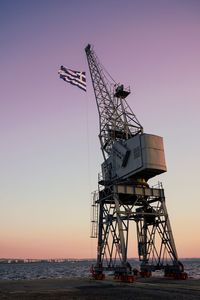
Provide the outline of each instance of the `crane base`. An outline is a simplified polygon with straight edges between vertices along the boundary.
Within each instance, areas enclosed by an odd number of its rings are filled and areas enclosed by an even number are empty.
[[[188,279],[188,274],[185,272],[181,272],[179,273],[166,273],[165,276],[166,277],[178,280],[184,280]]]
[[[104,280],[105,278],[105,274],[101,273],[93,273],[92,276],[93,279],[98,280]]]
[[[140,276],[144,278],[148,278],[152,276],[152,272],[150,271],[141,271],[140,274]]]
[[[119,280],[119,281],[128,283],[132,283],[136,281],[136,276],[127,274],[122,274],[120,275],[115,275],[114,278],[115,280]]]
[[[91,274],[93,279],[98,280],[103,280],[105,279],[105,275],[102,270],[103,269],[100,269],[96,268],[92,265],[90,269]]]

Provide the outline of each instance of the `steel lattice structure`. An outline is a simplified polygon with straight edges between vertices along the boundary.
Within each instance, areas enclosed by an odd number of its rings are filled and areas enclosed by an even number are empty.
[[[172,276],[178,278],[187,278],[183,266],[179,261],[169,219],[165,202],[164,190],[161,183],[156,187],[149,187],[148,180],[153,177],[166,171],[163,143],[161,137],[144,133],[143,128],[128,104],[125,98],[130,94],[130,89],[124,89],[123,85],[111,84],[105,75],[104,69],[100,63],[92,47],[89,44],[85,49],[96,99],[97,106],[99,114],[99,126],[100,130],[99,137],[104,160],[102,164],[102,173],[99,179],[99,187],[97,192],[93,193],[93,199],[92,208],[93,212],[92,227],[92,237],[98,238],[97,262],[93,270],[93,276],[98,279],[103,278],[103,272],[106,270],[111,270],[115,272],[115,276],[119,278],[125,278],[133,276],[133,270],[128,260],[127,254],[128,248],[130,222],[134,221],[136,224],[138,247],[138,254],[141,265],[140,269],[142,276],[150,276],[152,271],[163,269],[166,275]]]
[[[90,45],[88,45],[85,50],[87,55],[89,67],[92,79],[93,86],[95,93],[96,101],[98,109],[99,115],[99,122],[100,132],[99,136],[104,158],[109,154],[112,148],[113,142],[121,138],[121,134],[123,133],[123,138],[127,139],[137,133],[142,131],[142,127],[128,104],[124,98],[131,92],[122,90],[123,95],[119,98],[120,97],[113,97],[113,90],[115,87],[110,84],[104,74],[103,69],[94,51],[92,51]],[[118,93],[120,93],[120,89],[118,89]]]

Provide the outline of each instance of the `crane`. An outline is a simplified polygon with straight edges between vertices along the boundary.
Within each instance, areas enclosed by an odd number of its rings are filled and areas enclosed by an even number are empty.
[[[131,93],[130,88],[125,88],[123,84],[116,83],[101,64],[92,46],[88,44],[85,50],[96,100],[99,117],[99,137],[103,160],[98,180],[98,190],[93,193],[92,208],[93,212],[91,237],[97,238],[97,260],[92,269],[94,279],[104,279],[106,271],[113,271],[117,279],[130,282],[134,282],[136,272],[128,259],[129,231],[131,221],[136,223],[138,253],[140,264],[140,276],[149,277],[155,270],[164,270],[164,275],[179,279],[186,279],[188,274],[184,272],[183,264],[179,261],[165,201],[164,188],[160,182],[155,187],[150,187],[148,181],[155,176],[167,171],[166,167],[163,142],[163,138],[159,136],[145,133],[142,126],[133,112],[126,99]]]

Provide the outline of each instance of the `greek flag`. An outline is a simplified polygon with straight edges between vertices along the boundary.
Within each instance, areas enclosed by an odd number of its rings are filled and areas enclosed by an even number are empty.
[[[86,73],[84,72],[76,71],[69,69],[68,69],[63,66],[61,66],[59,71],[58,73],[63,80],[73,85],[75,85],[82,89],[82,90],[86,91]]]

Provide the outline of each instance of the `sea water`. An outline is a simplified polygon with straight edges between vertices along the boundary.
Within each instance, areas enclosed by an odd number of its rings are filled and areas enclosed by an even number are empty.
[[[18,263],[0,263],[0,280],[16,280],[29,279],[27,280],[36,279],[59,278],[86,277],[90,277],[90,268],[92,264],[95,264],[95,261],[91,260],[68,260],[70,261],[58,262],[50,262],[46,261],[40,262]],[[200,259],[182,259],[181,262],[183,263],[185,270],[190,278],[200,278]],[[131,259],[130,262],[133,267],[139,269],[139,262],[135,259]],[[152,276],[159,276],[163,275],[163,272],[155,272]]]

